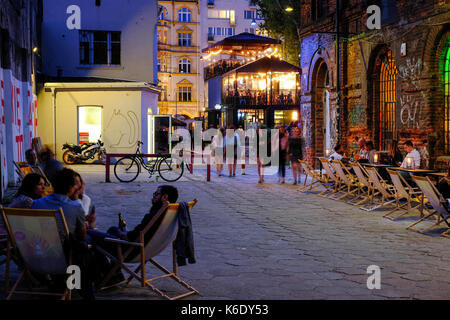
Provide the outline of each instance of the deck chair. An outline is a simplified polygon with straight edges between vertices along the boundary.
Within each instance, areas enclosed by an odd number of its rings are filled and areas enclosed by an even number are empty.
[[[318,195],[320,196],[324,195],[326,193],[330,190],[330,187],[326,178],[322,178],[320,174],[309,164],[305,161],[301,160],[299,160],[301,166],[305,172],[305,179],[303,187],[301,187],[300,191],[303,192],[307,190],[307,191],[311,191],[315,186],[323,185],[326,189],[322,192]],[[308,177],[311,177],[311,181],[307,186],[307,181]]]
[[[424,195],[433,209],[429,214],[423,216],[416,222],[407,227],[406,229],[411,229],[418,224],[422,222],[432,216],[435,216],[436,220],[436,223],[429,227],[419,231],[420,233],[424,233],[430,230],[434,227],[439,225],[443,222],[445,222],[449,229],[440,235],[448,237],[448,233],[450,232],[450,221],[449,223],[450,214],[444,205],[446,201],[428,177],[414,176],[413,175],[413,179]]]
[[[329,160],[324,158],[319,159],[325,171],[325,175],[327,178],[328,183],[332,182],[335,186],[332,194],[328,196],[328,198],[335,199],[337,199],[338,196],[342,194],[341,190],[346,187],[344,186],[346,185],[341,185],[340,181],[336,175],[335,170]]]
[[[117,257],[97,245],[93,247],[117,264],[111,270],[99,286],[99,290],[103,290],[111,287],[105,287],[105,285],[112,276],[120,267],[130,274],[128,279],[113,286],[116,286],[124,283],[128,285],[134,277],[140,282],[142,287],[148,287],[153,291],[165,298],[171,300],[177,300],[195,294],[200,294],[197,290],[179,278],[177,270],[176,257],[176,253],[174,243],[178,230],[178,219],[177,215],[179,204],[177,203],[163,206],[151,220],[141,233],[139,238],[132,242],[109,238],[103,240],[117,245]],[[174,297],[170,297],[151,283],[154,281],[168,276],[189,290],[188,292]],[[173,270],[171,271],[152,259],[165,249],[172,243]],[[151,263],[165,274],[158,277],[147,279],[145,269],[147,261]],[[149,241],[145,244],[144,237],[147,232],[159,222],[160,222],[154,234]],[[139,263],[139,266],[134,271],[126,264]],[[197,198],[189,203],[190,210],[197,202]],[[122,245],[126,245],[130,247],[123,254]],[[136,247],[140,253],[133,255],[133,252],[136,252]]]
[[[346,191],[347,192],[335,199],[340,200],[350,196],[354,196],[358,192],[357,198],[361,193],[361,189],[365,186],[356,179],[353,176],[347,169],[345,165],[341,161],[333,160],[332,163],[338,177],[340,181],[346,187]]]
[[[385,182],[381,177],[375,168],[366,167],[366,170],[368,174],[372,188],[371,205],[375,204],[374,203],[375,195],[375,191],[378,191],[381,197],[379,203],[371,207],[360,207],[360,209],[367,211],[372,211],[385,206],[391,204],[396,201],[395,198],[395,190],[393,186]]]
[[[418,188],[414,188],[410,186],[404,178],[396,171],[389,169],[387,169],[393,183],[395,193],[396,207],[382,217],[390,219],[394,221],[399,218],[407,214],[410,214],[414,210],[422,206],[424,199],[422,192]],[[406,211],[392,219],[389,216],[396,212],[400,210]],[[401,204],[401,200],[406,200],[406,203]],[[417,205],[413,207],[413,203],[416,203]]]
[[[4,256],[4,257],[0,262],[0,266],[4,264],[5,264],[5,295],[9,290],[9,278],[10,272],[11,250],[11,245],[7,232],[6,228],[3,222],[3,218],[0,214],[0,256]]]
[[[10,300],[14,294],[44,295],[61,297],[62,300],[71,300],[71,291],[68,287],[61,293],[31,291],[31,286],[33,278],[30,273],[48,275],[66,275],[67,266],[71,265],[71,260],[66,258],[63,248],[63,242],[68,240],[66,236],[63,240],[61,234],[69,235],[69,233],[62,209],[58,211],[53,210],[18,209],[12,208],[2,208],[2,213],[11,243],[17,251],[24,263],[22,272],[7,296],[7,300]],[[17,291],[18,286],[22,281],[26,276],[30,280],[29,291]],[[61,218],[64,232],[60,232],[57,220],[58,214]]]
[[[361,198],[363,199],[358,202],[352,204],[356,206],[357,206],[361,205],[366,202],[371,200],[372,187],[368,174],[364,168],[362,167],[360,163],[349,163],[352,168],[355,174],[357,179],[361,185],[361,192],[359,195],[360,200]],[[376,190],[375,196],[379,194],[378,190],[377,192]]]

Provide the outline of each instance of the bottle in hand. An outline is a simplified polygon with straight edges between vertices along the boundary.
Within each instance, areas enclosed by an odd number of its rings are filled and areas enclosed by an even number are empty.
[[[126,232],[127,230],[126,226],[126,222],[122,217],[121,213],[118,214],[119,218],[119,226],[118,224],[119,229],[123,232]]]

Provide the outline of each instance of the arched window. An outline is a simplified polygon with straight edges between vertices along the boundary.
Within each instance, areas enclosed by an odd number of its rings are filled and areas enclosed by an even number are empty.
[[[184,58],[180,60],[179,61],[179,73],[191,73],[191,63],[189,59],[185,58]]]
[[[391,49],[385,47],[380,52],[375,62],[373,89],[372,100],[372,109],[374,113],[374,117],[375,123],[374,127],[375,131],[374,134],[375,144],[378,146],[379,150],[388,150],[392,140],[396,140],[396,106],[397,102],[396,89],[396,83],[398,70],[395,63]]]
[[[444,128],[445,142],[445,153],[448,154],[450,153],[450,37],[449,37],[445,46],[444,49],[445,54],[443,63],[444,63],[443,73],[444,93],[445,124]]]
[[[168,12],[166,8],[164,7],[163,6],[160,14],[159,19],[159,20],[163,20],[167,18],[168,16]]]
[[[191,22],[191,11],[189,9],[185,8],[181,8],[178,12],[178,16],[179,22]]]

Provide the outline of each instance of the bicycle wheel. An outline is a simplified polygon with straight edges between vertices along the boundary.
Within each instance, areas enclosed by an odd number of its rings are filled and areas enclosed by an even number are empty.
[[[134,158],[130,157],[124,157],[119,159],[116,163],[114,167],[114,173],[117,179],[122,182],[131,182],[135,180],[139,174],[140,172],[140,165],[138,161]]]
[[[168,157],[161,159],[158,165],[158,172],[161,178],[168,182],[174,182],[178,180],[183,175],[184,169],[184,164],[181,160]]]

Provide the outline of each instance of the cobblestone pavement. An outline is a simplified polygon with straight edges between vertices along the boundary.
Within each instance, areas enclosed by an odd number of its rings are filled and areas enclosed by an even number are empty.
[[[395,222],[382,218],[383,213],[379,211],[368,213],[348,204],[310,194],[301,194],[288,178],[285,185],[278,184],[276,175],[268,177],[263,185],[257,184],[256,168],[247,168],[245,176],[229,177],[218,177],[213,171],[212,182],[205,183],[204,170],[198,170],[194,176],[187,174],[175,185],[180,190],[180,201],[199,200],[191,215],[194,230],[197,263],[179,268],[181,276],[202,293],[187,299],[206,299],[450,299],[449,257],[449,239],[438,237],[436,232],[425,235],[405,230],[405,226],[411,223],[415,217],[409,217]],[[112,183],[104,183],[104,166],[74,166],[88,181],[87,192],[95,203],[97,211],[97,226],[101,231],[117,223],[117,213],[122,212],[130,227],[135,226],[151,205],[151,196],[159,183],[142,174],[135,182],[128,184],[118,183],[113,176]],[[98,294],[98,299],[160,299],[149,290],[140,288],[136,281],[129,286]],[[381,267],[381,290],[367,290],[367,268],[370,264]],[[182,292],[168,279],[160,280],[160,286],[169,293]],[[167,249],[157,260],[168,266],[171,260]],[[154,268],[148,267],[147,273],[159,275]]]

